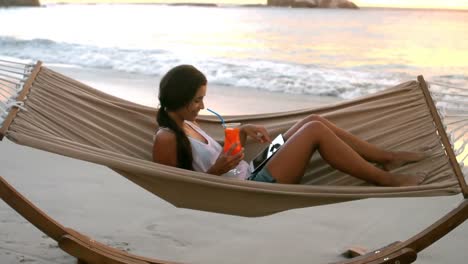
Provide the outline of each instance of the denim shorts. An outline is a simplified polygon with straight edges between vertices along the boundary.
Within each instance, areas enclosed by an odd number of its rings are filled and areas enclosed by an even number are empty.
[[[255,173],[252,173],[247,179],[247,180],[254,181],[262,182],[275,183],[276,181],[276,179],[272,177],[270,173],[266,167],[263,167],[261,170]]]

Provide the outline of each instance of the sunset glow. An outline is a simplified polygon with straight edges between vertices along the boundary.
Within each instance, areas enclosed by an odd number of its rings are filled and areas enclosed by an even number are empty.
[[[388,7],[405,8],[427,8],[448,9],[468,9],[468,0],[452,0],[448,1],[444,0],[354,0],[353,2],[360,6]]]
[[[444,0],[351,0],[360,7],[382,7],[405,8],[425,8],[448,9],[463,9],[468,10],[468,0],[452,0],[448,1]],[[42,0],[42,4],[55,3],[182,3],[205,3],[228,4],[266,4],[267,0]]]

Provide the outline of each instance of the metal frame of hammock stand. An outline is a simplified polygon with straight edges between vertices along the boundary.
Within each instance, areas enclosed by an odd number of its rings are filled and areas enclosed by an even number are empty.
[[[173,262],[137,256],[111,247],[96,241],[70,228],[65,227],[47,215],[17,191],[4,179],[0,175],[0,196],[7,204],[40,230],[56,241],[61,249],[78,259],[78,263],[125,263],[168,264]],[[458,179],[464,199],[458,206],[427,228],[403,242],[397,242],[364,255],[334,264],[359,264],[363,263],[374,264],[390,263],[395,264],[413,263],[416,259],[417,254],[450,232],[465,221],[468,217],[468,188],[449,141],[429,92],[427,85],[422,76],[418,76],[418,80],[423,91],[437,128],[450,162]],[[42,66],[40,60],[35,66],[29,78],[25,83],[23,90],[15,100],[22,101],[26,97],[34,79]],[[19,110],[15,107],[8,115],[0,131],[0,141]]]

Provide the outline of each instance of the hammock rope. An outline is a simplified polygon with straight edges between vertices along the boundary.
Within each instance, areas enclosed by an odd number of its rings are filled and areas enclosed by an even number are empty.
[[[451,84],[438,82],[434,81],[431,81],[428,83],[432,84],[442,87],[461,90],[465,91],[468,91],[468,88],[456,86]]]
[[[466,146],[468,143],[468,139],[466,135],[468,135],[468,102],[467,104],[468,93],[463,93],[468,91],[467,88],[457,86],[452,84],[432,81],[427,83],[436,88],[430,90],[431,95],[436,105],[440,117],[444,122],[444,128],[448,135],[450,142],[461,168],[466,171],[464,164],[468,156],[468,153],[464,153]]]
[[[0,60],[0,96],[1,94],[0,103],[0,126],[2,126],[8,114],[12,108],[17,107],[22,107],[23,102],[17,100],[19,94],[23,89],[26,82],[29,78],[31,74],[33,68],[35,64],[18,62],[6,60]],[[21,108],[24,110],[26,108]],[[14,69],[16,70],[9,70]]]

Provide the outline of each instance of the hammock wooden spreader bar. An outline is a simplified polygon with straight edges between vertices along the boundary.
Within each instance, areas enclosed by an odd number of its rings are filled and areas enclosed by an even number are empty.
[[[70,228],[66,228],[50,217],[33,204],[17,191],[0,176],[0,197],[11,207],[42,232],[58,242],[60,248],[81,261],[81,263],[118,263],[139,264],[143,263],[150,264],[169,264],[176,262],[171,262],[134,255],[121,250],[110,247],[86,236]],[[465,199],[455,208],[429,227],[403,242],[398,242],[380,249],[377,249],[365,255],[335,264],[381,264],[386,263],[390,264],[399,263],[401,264],[412,263],[416,260],[416,254],[420,252],[450,232],[465,221],[468,217],[468,199]]]
[[[442,143],[443,144],[455,174],[456,175],[461,188],[463,194],[465,198],[468,198],[468,188],[465,179],[458,162],[456,157],[451,143],[444,128],[444,126],[438,113],[435,105],[430,94],[427,84],[422,76],[418,76],[418,80],[427,102],[429,109],[430,110],[436,126],[438,134],[440,135]]]

